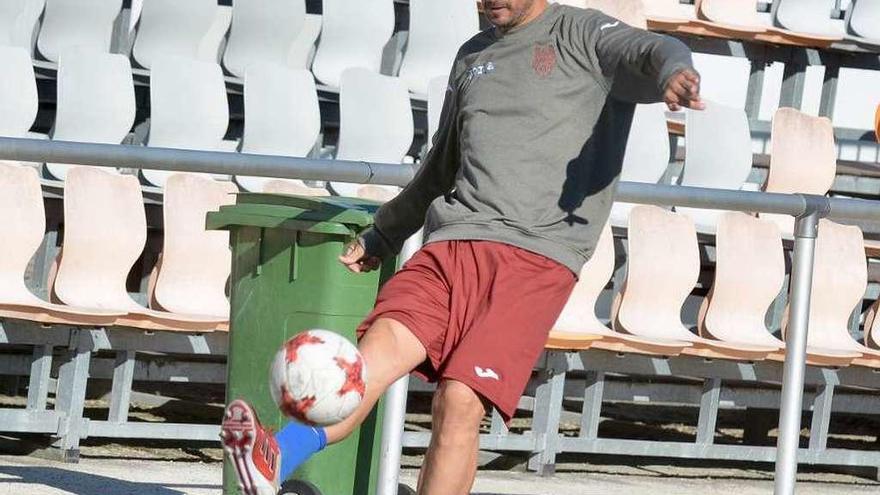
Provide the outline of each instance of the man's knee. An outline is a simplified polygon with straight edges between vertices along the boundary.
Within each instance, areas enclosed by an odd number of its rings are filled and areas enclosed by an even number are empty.
[[[458,439],[465,441],[474,437],[478,434],[480,424],[486,412],[482,398],[471,388],[460,382],[449,380],[445,380],[440,383],[434,397],[432,408],[435,432],[444,436],[446,440],[453,440]]]

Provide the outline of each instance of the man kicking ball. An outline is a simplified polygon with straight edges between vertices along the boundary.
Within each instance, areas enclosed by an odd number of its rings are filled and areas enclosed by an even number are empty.
[[[482,0],[484,13],[493,26],[463,44],[454,62],[440,122],[432,148],[412,182],[376,213],[374,225],[339,258],[353,272],[374,270],[385,256],[399,252],[405,240],[426,224],[426,244],[381,288],[374,310],[358,329],[359,347],[370,374],[361,408],[343,422],[323,429],[291,422],[274,436],[261,427],[248,403],[233,401],[223,431],[249,430],[253,441],[247,461],[236,466],[239,481],[247,480],[247,495],[275,495],[279,482],[290,476],[300,464],[329,444],[342,440],[360,425],[389,385],[411,371],[438,385],[432,405],[432,436],[417,486],[420,495],[459,495],[468,493],[476,474],[479,425],[491,404],[509,421],[551,329],[568,298],[583,264],[590,258],[608,216],[636,103],[665,101],[670,109],[703,108],[689,49],[676,39],[633,28],[600,12],[533,0]]]

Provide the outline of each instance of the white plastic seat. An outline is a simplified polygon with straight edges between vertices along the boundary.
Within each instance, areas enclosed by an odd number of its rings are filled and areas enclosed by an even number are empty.
[[[237,190],[234,184],[197,176],[193,174],[180,173],[173,175],[167,180],[163,197],[164,233],[162,256],[153,296],[156,306],[152,308],[174,313],[203,315],[224,320],[229,318],[229,303],[224,292],[231,266],[231,253],[229,249],[229,233],[224,231],[206,231],[205,226],[206,213],[234,202],[234,194]]]
[[[141,188],[137,178],[131,175],[111,174],[93,167],[78,167],[70,170],[65,181],[64,212],[65,228],[62,253],[53,287],[55,296],[65,304],[127,313],[115,320],[117,325],[156,330],[211,331],[225,324],[225,318],[187,315],[150,310],[135,302],[127,291],[126,282],[129,272],[143,251],[146,240],[146,222]]]
[[[8,47],[0,46],[0,67],[3,67],[3,75],[0,79],[0,136],[11,137],[25,137],[33,124],[37,114],[39,104],[34,72],[30,57],[26,49],[18,47]]]
[[[862,42],[874,45],[880,45],[880,2],[873,0],[853,0],[847,12],[846,27],[851,39]]]
[[[457,52],[461,45],[479,31],[479,21],[476,3],[472,0],[410,0],[410,17],[409,36],[399,75],[407,84],[411,92],[420,95],[427,95],[429,82],[432,78],[450,73]]]
[[[58,62],[62,52],[69,48],[80,47],[106,53],[110,51],[114,25],[122,6],[122,0],[46,0],[45,11],[37,44],[39,52],[49,61]]]
[[[712,102],[707,102],[707,108],[702,111],[686,111],[686,155],[680,185],[707,188],[739,190],[746,181],[752,169],[751,135],[746,114],[742,109],[728,107]],[[715,210],[677,207],[676,211],[692,218],[699,232],[714,233],[721,210]]]
[[[725,29],[735,33],[758,33],[765,32],[773,25],[770,18],[761,18],[756,9],[756,5],[750,2],[744,2],[737,0],[700,0],[697,14],[705,19],[696,22],[703,24],[709,24],[720,29]]]
[[[275,64],[261,63],[250,66],[245,76],[244,95],[245,123],[242,142],[242,152],[246,153],[300,157],[307,157],[316,143],[321,131],[321,119],[316,86],[310,72],[306,70],[293,70]],[[253,192],[264,192],[267,183],[278,179],[249,176],[238,176],[234,179],[245,190]],[[290,192],[295,185],[300,194],[327,194],[324,189],[309,187],[301,180],[290,180]],[[275,191],[281,190],[276,184]]]
[[[609,225],[605,226],[592,257],[582,268],[579,278],[567,303],[556,322],[548,338],[547,347],[555,349],[580,350],[590,348],[619,352],[633,352],[646,354],[675,355],[692,345],[686,342],[646,338],[625,334],[611,330],[596,317],[595,308],[599,295],[608,283],[613,273],[615,256],[613,236]]]
[[[379,73],[384,48],[393,33],[395,18],[393,0],[325,0],[323,4],[323,23],[321,36],[311,71],[321,83],[334,87],[339,87],[343,72],[349,68],[358,67]]]
[[[217,46],[213,46],[213,53],[206,45],[206,39],[221,9],[215,0],[146,0],[140,16],[140,22],[133,50],[133,57],[141,66],[150,69],[157,57],[178,56],[199,60],[215,61],[217,53]]]
[[[636,1],[628,0],[580,0],[585,8],[592,8],[601,11],[606,14],[621,20],[631,26],[643,29],[647,29],[647,22],[644,4],[641,0]]]
[[[624,156],[620,180],[625,181],[655,184],[661,179],[669,165],[670,153],[669,137],[665,113],[665,104],[661,103],[653,104],[640,104],[636,106]],[[635,205],[631,203],[615,202],[612,207],[610,218],[612,226],[619,227],[627,225],[629,212]]]
[[[427,108],[428,106],[427,148],[429,151],[433,144],[433,138],[439,127],[442,110],[448,90],[449,85],[448,80],[448,75],[433,78],[429,83],[428,87]]]
[[[231,30],[223,61],[228,71],[238,77],[244,77],[249,66],[253,64],[268,63],[286,66],[291,48],[303,30],[305,23],[305,2],[301,0],[235,0]]]
[[[836,173],[836,149],[832,124],[827,117],[814,117],[791,108],[780,108],[775,113],[772,123],[770,151],[770,164],[765,191],[790,194],[796,193],[824,195],[831,189]],[[784,235],[790,237],[793,231],[794,220],[790,217],[782,215],[763,214],[760,216],[776,221]]]
[[[336,159],[400,164],[412,144],[414,127],[408,90],[404,82],[397,78],[377,74],[367,69],[356,68],[347,70],[342,76],[340,90],[340,127]],[[356,197],[361,184],[332,182],[331,187],[335,193],[341,196]],[[394,186],[377,186],[392,192],[400,190]]]
[[[774,0],[772,7],[773,18],[776,25],[780,26],[786,30],[811,37],[820,40],[829,40],[842,39],[844,32],[843,22],[831,20],[831,13],[833,2],[826,0]]]
[[[92,51],[86,48],[74,48],[63,53],[60,59],[57,80],[57,103],[55,124],[52,140],[73,141],[110,144],[120,144],[130,131],[135,119],[136,108],[134,88],[130,62],[125,56]],[[68,172],[74,165],[47,163],[46,168],[51,175],[60,180],[64,180]]]
[[[43,11],[46,0],[3,0],[0,4],[0,46],[27,48],[29,56],[35,40],[35,31],[40,17]]]
[[[694,5],[686,4],[682,4],[677,0],[643,0],[646,15],[649,21],[662,24],[686,24],[696,18],[696,13]]]
[[[220,66],[212,62],[205,62],[176,57],[161,57],[154,61],[151,71],[150,95],[151,99],[151,112],[148,145],[154,147],[212,151],[222,150],[224,136],[228,126],[229,114],[225,82]],[[142,174],[151,185],[163,187],[167,178],[175,172],[143,169]]]
[[[64,306],[50,303],[39,298],[26,287],[24,279],[30,261],[42,243],[45,231],[44,201],[38,174],[35,168],[0,163],[0,216],[4,231],[4,241],[0,257],[0,316],[41,322],[83,325],[103,325],[110,324],[125,313]]]
[[[321,33],[323,20],[321,15],[313,14],[305,14],[303,27],[290,48],[287,59],[287,67],[294,69],[309,69],[316,50],[316,43]]]
[[[628,233],[629,241],[627,278],[616,305],[613,319],[615,330],[651,339],[689,342],[694,346],[683,349],[682,353],[702,356],[744,360],[763,359],[777,350],[777,346],[756,345],[749,343],[716,341],[697,336],[684,326],[681,319],[681,309],[686,299],[696,285],[700,268],[700,259],[695,228],[690,218],[653,206],[638,206],[630,212]]]

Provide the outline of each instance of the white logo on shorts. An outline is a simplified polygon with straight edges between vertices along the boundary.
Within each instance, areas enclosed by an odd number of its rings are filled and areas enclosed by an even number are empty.
[[[600,26],[600,31],[604,30],[608,28],[612,28],[617,26],[618,24],[619,26],[620,21],[617,21],[613,23],[607,23]]]
[[[478,366],[474,366],[474,370],[477,376],[481,378],[489,378],[500,381],[500,377],[495,371],[490,368],[482,368]]]

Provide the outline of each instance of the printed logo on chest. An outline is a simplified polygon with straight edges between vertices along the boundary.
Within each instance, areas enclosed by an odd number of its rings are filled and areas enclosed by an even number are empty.
[[[551,44],[536,44],[533,51],[532,66],[536,74],[541,78],[546,78],[551,75],[556,65],[557,57],[555,47]]]

